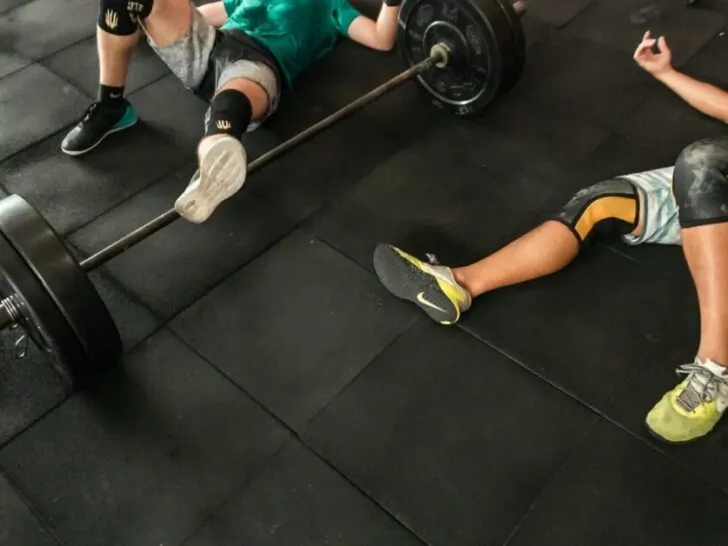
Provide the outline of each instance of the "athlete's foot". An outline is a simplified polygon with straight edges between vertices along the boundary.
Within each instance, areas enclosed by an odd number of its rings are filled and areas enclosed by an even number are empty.
[[[109,135],[129,128],[135,125],[139,119],[128,101],[124,100],[117,105],[113,105],[100,102],[93,102],[76,126],[67,134],[61,145],[62,151],[68,155],[75,156],[84,154],[92,150],[97,146]]]
[[[374,254],[374,265],[376,273],[383,285],[395,296],[415,303],[434,320],[441,324],[447,325],[457,323],[462,313],[470,308],[472,299],[468,291],[457,283],[450,268],[440,265],[423,262],[399,249],[389,245],[377,245]]]
[[[185,191],[177,200],[175,204],[176,211],[185,219],[194,223],[201,223],[207,220],[213,213],[220,203],[231,197],[241,189],[246,179],[247,171],[247,154],[241,142],[230,135],[214,135],[203,139],[200,144],[198,153],[199,159],[199,168]]]

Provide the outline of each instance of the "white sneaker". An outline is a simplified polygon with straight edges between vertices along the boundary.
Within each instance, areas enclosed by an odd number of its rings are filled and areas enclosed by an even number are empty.
[[[246,179],[247,171],[247,154],[241,142],[230,136],[225,136],[213,143],[200,160],[200,166],[187,188],[180,196],[175,203],[175,210],[185,219],[194,223],[202,223],[210,217],[220,203],[231,197],[241,189]]]

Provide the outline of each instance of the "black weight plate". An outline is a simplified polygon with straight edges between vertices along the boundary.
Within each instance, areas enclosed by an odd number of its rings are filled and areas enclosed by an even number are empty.
[[[429,69],[418,76],[418,81],[433,98],[436,105],[449,110],[458,115],[468,116],[480,113],[497,95],[502,89],[513,85],[522,70],[525,54],[519,63],[518,40],[522,33],[520,22],[512,7],[508,12],[498,0],[405,0],[399,14],[398,42],[406,62],[411,66],[427,58],[433,45],[437,43],[445,43],[453,53],[451,60],[447,67]]]
[[[14,255],[22,259],[23,268],[19,267],[12,254],[7,258],[0,254],[0,266],[8,283],[16,287],[16,293],[24,301],[36,324],[50,342],[65,375],[72,383],[78,383],[102,366],[113,362],[122,352],[120,336],[113,320],[95,288],[59,236],[38,212],[22,198],[14,195],[0,201],[0,232],[14,250]]]
[[[504,69],[500,90],[500,93],[505,93],[514,87],[520,78],[526,63],[527,45],[526,39],[521,19],[513,7],[513,4],[508,0],[498,0],[501,8],[504,12],[510,23],[512,36],[511,46],[508,48],[504,48],[504,54],[510,50],[510,60],[503,63]]]

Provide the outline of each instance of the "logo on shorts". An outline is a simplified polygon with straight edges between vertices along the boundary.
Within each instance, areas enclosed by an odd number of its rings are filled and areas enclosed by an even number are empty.
[[[220,130],[229,130],[231,129],[231,125],[228,121],[224,120],[218,120],[216,123],[217,128]]]
[[[107,27],[111,30],[115,30],[118,26],[118,15],[115,11],[111,9],[107,9],[105,13],[104,20]]]

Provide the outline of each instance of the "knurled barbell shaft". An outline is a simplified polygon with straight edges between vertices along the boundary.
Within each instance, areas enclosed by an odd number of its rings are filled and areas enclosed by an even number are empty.
[[[247,173],[251,173],[293,149],[305,141],[340,121],[436,64],[448,62],[447,49],[433,48],[430,57],[416,64],[369,92],[365,94],[276,147],[265,153],[249,164]],[[180,218],[178,212],[173,208],[124,236],[81,262],[80,267],[87,272],[94,270],[160,230]],[[0,328],[4,327],[0,321]]]

